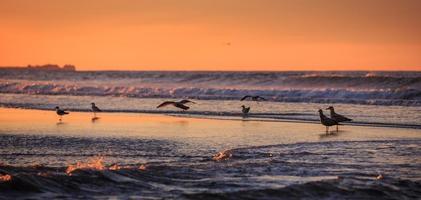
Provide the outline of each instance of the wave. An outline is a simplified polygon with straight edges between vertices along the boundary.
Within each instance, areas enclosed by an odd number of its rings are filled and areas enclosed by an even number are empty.
[[[6,82],[0,82],[0,93],[36,94],[51,95],[95,96],[119,96],[141,98],[185,98],[215,100],[230,100],[239,99],[245,95],[258,95],[263,96],[270,101],[281,102],[300,102],[323,103],[346,103],[354,104],[387,105],[421,106],[421,90],[417,89],[395,89],[373,90],[335,89],[248,89],[226,88],[179,87],[175,88],[147,87],[125,86],[90,86],[71,84],[44,83]]]
[[[100,197],[116,197],[125,199],[140,196],[147,198],[206,199],[275,199],[280,197],[293,198],[329,199],[333,198],[346,199],[369,199],[373,198],[396,199],[417,199],[421,194],[421,178],[419,170],[420,165],[417,161],[420,140],[382,140],[380,141],[346,141],[282,144],[237,148],[221,151],[223,159],[212,159],[212,154],[208,152],[202,155],[202,159],[188,158],[178,159],[168,163],[165,159],[144,163],[133,162],[129,164],[107,163],[105,157],[93,157],[83,162],[72,163],[66,166],[51,167],[42,165],[22,166],[0,165],[0,193],[1,197],[38,199],[53,198],[94,199]]]

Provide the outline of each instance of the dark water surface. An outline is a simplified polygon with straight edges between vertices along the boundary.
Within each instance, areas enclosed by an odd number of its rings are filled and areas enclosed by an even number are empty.
[[[421,143],[420,130],[414,129],[344,126],[340,131],[325,135],[323,127],[317,124],[198,119],[172,117],[159,115],[115,114],[103,113],[98,121],[92,123],[89,113],[72,113],[61,123],[56,124],[56,117],[48,111],[0,109],[0,199],[107,199],[111,198],[124,199],[130,198],[155,199],[298,199],[419,199],[421,195]]]

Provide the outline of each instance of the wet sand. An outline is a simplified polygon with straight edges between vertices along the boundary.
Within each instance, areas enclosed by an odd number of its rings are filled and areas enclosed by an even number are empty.
[[[98,119],[92,119],[94,114],[83,112],[73,112],[63,117],[63,121],[59,122],[58,117],[54,111],[0,108],[0,134],[34,134],[68,136],[99,137],[134,137],[179,140],[204,143],[217,149],[235,148],[242,147],[260,145],[283,144],[303,142],[342,141],[384,140],[421,138],[421,130],[417,129],[350,126],[340,126],[340,130],[336,133],[336,127],[331,127],[330,133],[326,134],[325,127],[319,124],[296,122],[268,122],[241,120],[231,120],[205,119],[154,114],[112,113],[98,113]]]

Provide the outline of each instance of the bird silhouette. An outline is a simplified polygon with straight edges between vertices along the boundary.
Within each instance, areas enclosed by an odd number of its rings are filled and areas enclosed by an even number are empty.
[[[245,97],[244,95],[243,99],[242,97],[240,101],[243,101],[249,98],[253,101],[266,101],[266,99],[262,97],[257,95],[257,96],[246,95]]]
[[[185,99],[184,99],[180,101],[166,101],[157,106],[157,108],[160,108],[165,106],[172,105],[175,107],[179,108],[185,111],[186,110],[187,110],[191,107],[189,107],[184,104],[191,103],[195,104],[195,102]]]
[[[342,122],[352,121],[353,120],[342,115],[338,114],[334,111],[334,107],[333,106],[329,106],[326,110],[330,110],[330,118],[334,120],[339,123]],[[338,129],[338,124],[337,127],[337,132],[339,128]]]
[[[57,106],[55,107],[56,113],[59,117],[59,121],[62,121],[62,116],[65,115],[69,114],[69,112],[67,112],[64,110],[59,108],[59,106]]]
[[[91,109],[94,114],[94,118],[96,118],[96,112],[102,112],[102,110],[98,108],[95,104],[95,103],[92,102],[91,105]]]
[[[250,110],[250,107],[247,107],[243,105],[241,106],[242,108],[243,117],[247,117]]]
[[[338,125],[340,124],[336,121],[332,119],[327,117],[323,114],[323,110],[320,109],[318,110],[319,114],[321,123],[325,126],[326,126],[326,133],[328,133],[330,125],[331,126]]]

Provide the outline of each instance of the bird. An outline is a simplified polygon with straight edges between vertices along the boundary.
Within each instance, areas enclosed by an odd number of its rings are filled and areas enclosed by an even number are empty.
[[[245,107],[245,105],[240,106],[242,107],[242,109],[243,117],[247,117],[250,110],[250,107]]]
[[[191,107],[189,107],[184,104],[191,103],[195,104],[195,102],[185,99],[182,100],[177,102],[178,101],[166,101],[157,106],[156,108],[160,108],[168,105],[172,105],[185,111],[186,110],[187,110]]]
[[[59,116],[59,121],[62,121],[62,116],[65,115],[69,114],[69,112],[64,111],[64,110],[59,108],[59,106],[56,106],[55,108],[57,116],[58,114]]]
[[[91,103],[91,109],[94,114],[94,119],[96,116],[96,112],[102,112],[102,110],[98,108],[95,104],[96,103]]]
[[[323,125],[326,126],[326,134],[328,133],[329,127],[330,126],[338,125],[340,124],[336,121],[332,119],[327,117],[323,114],[323,110],[321,109],[318,110],[320,116],[320,120]]]
[[[333,106],[329,106],[326,110],[330,110],[330,118],[338,122],[338,123],[343,122],[352,121],[352,119],[346,117],[336,113]],[[338,131],[338,127],[337,125],[337,129]]]
[[[258,100],[266,101],[266,99],[260,96],[255,96],[247,95],[243,97],[240,101],[246,100],[247,98],[251,98],[252,101],[260,101]]]

